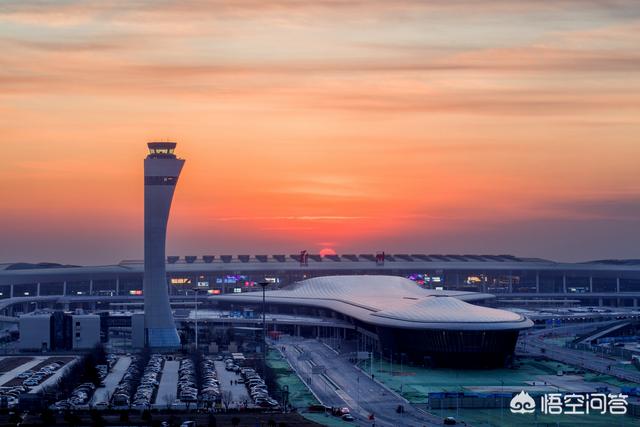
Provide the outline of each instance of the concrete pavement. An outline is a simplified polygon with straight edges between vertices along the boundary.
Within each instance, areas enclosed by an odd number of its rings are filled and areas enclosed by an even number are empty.
[[[244,383],[236,384],[235,381],[241,378],[240,374],[230,371],[225,370],[225,363],[222,361],[215,361],[214,363],[220,385],[221,391],[224,395],[224,391],[231,391],[231,403],[228,407],[235,407],[242,406],[246,400],[247,405],[252,405],[253,402]]]
[[[176,400],[178,379],[179,361],[171,360],[173,361],[165,361],[164,364],[160,381],[153,406],[159,408],[165,408]]]

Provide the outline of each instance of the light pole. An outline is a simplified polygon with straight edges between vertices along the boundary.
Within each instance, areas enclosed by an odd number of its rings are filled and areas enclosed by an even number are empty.
[[[504,380],[502,379],[500,380],[501,384],[501,424],[503,424],[504,408]]]
[[[194,315],[195,321],[195,345],[196,353],[198,350],[198,299],[197,301],[198,294],[198,290],[197,288],[193,288],[194,294],[194,303],[195,311]]]
[[[400,373],[401,379],[400,394],[402,397],[404,383],[403,366],[403,361],[405,354],[406,353],[400,353]]]
[[[262,315],[263,337],[263,343],[262,350],[263,354],[262,363],[262,369],[263,377],[266,382],[266,354],[267,356],[266,347],[266,288],[269,284],[266,280],[258,283],[262,288]]]

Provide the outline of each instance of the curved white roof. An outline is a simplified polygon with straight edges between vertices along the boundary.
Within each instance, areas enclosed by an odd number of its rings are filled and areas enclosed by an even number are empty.
[[[331,309],[365,322],[382,326],[416,329],[462,329],[466,330],[499,329],[522,329],[532,326],[532,322],[521,315],[516,313],[470,304],[466,301],[485,300],[494,297],[488,294],[424,289],[419,287],[411,280],[395,276],[331,276],[312,278],[297,283],[288,288],[265,292],[270,302],[294,305],[306,305]],[[257,303],[262,300],[262,293],[245,293],[247,294],[225,295],[211,298]]]

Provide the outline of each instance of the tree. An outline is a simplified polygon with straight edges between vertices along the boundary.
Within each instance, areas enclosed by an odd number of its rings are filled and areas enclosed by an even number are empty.
[[[81,420],[79,416],[74,413],[67,411],[64,415],[64,420],[68,425],[73,427],[76,426],[80,426],[82,421]]]
[[[94,427],[102,427],[105,425],[105,421],[102,415],[99,411],[95,410],[91,410],[90,415],[91,415],[92,425]]]
[[[11,412],[8,420],[10,424],[18,425],[22,422],[22,418],[19,413],[15,412]]]
[[[167,410],[171,409],[171,404],[176,400],[176,396],[174,394],[168,393],[169,394],[165,394],[162,398],[166,405]]]
[[[221,398],[222,402],[225,407],[226,410],[228,411],[230,405],[233,399],[233,393],[229,390],[224,390],[221,394]]]
[[[51,426],[56,424],[56,418],[54,414],[49,408],[46,408],[42,410],[41,415],[41,420],[44,426]]]

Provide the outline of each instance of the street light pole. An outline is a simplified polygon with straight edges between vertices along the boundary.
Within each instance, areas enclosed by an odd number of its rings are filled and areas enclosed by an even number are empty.
[[[263,354],[262,361],[262,371],[263,377],[266,382],[266,354],[267,356],[266,347],[266,288],[269,283],[265,281],[263,281],[258,284],[262,287],[262,315],[263,337],[262,350]]]
[[[197,288],[192,288],[192,289],[194,293],[194,323],[195,334],[194,332],[195,338],[194,342],[195,344],[195,349],[197,352],[198,348],[198,299],[199,289]],[[188,296],[188,292],[187,290],[187,294]]]
[[[400,371],[401,381],[400,392],[401,396],[403,392],[404,379],[403,370],[403,361],[405,353],[400,353]]]

